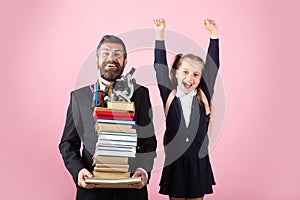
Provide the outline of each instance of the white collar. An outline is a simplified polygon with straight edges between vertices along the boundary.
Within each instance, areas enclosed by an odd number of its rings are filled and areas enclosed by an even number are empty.
[[[192,97],[196,95],[197,94],[196,90],[194,90],[187,94],[183,93],[178,87],[177,85],[177,89],[176,96],[179,97]]]
[[[106,85],[104,85],[101,81],[100,84],[100,89],[101,91],[105,91]]]
[[[105,85],[105,81],[104,84],[102,81],[98,81],[100,86],[100,90],[103,91],[105,91],[106,88],[110,86]]]

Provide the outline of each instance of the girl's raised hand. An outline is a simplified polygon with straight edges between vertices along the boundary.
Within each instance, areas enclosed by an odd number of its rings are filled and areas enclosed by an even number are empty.
[[[218,28],[214,20],[210,19],[205,19],[203,22],[203,27],[209,31],[210,33],[210,37],[213,39],[215,39],[219,38]]]
[[[154,21],[153,19],[154,29],[157,31],[164,31],[166,24],[165,20],[163,19],[155,19]]]
[[[153,23],[156,35],[156,40],[164,40],[164,32],[166,24],[165,20],[163,19],[156,19],[152,21],[154,22]]]

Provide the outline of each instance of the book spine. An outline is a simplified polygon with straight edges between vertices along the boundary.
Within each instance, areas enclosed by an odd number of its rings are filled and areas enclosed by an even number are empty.
[[[108,156],[94,155],[93,159],[93,163],[95,163],[92,165],[96,166],[98,164],[116,164],[127,165],[128,163],[128,159],[127,157],[113,156]]]
[[[95,178],[104,179],[115,179],[130,178],[130,173],[128,172],[101,172],[93,171],[94,176]]]
[[[98,172],[117,172],[115,173],[120,172],[128,172],[128,168],[109,168],[111,167],[101,168],[98,167],[93,169],[95,170],[93,171]]]
[[[102,150],[96,150],[95,154],[97,155],[108,156],[114,156],[129,157],[135,157],[135,153],[133,152],[126,152],[122,151],[124,152],[118,151]]]
[[[113,124],[97,123],[96,122],[96,126],[95,130],[97,133],[102,132],[119,132],[117,133],[123,132],[132,133],[136,133],[136,129],[131,125],[127,125]]]
[[[116,111],[110,110],[112,111],[100,110],[95,110],[94,113],[95,115],[104,116],[114,116],[125,117],[129,117],[133,118],[134,116],[134,112],[124,112]]]
[[[132,121],[133,119],[133,118],[126,116],[110,116],[106,115],[108,116],[104,115],[95,115],[94,118],[95,122],[96,121],[99,119],[115,120],[128,121]]]
[[[100,123],[115,124],[120,124],[131,125],[135,125],[135,121],[118,120],[114,120],[102,119],[97,119],[97,122]]]

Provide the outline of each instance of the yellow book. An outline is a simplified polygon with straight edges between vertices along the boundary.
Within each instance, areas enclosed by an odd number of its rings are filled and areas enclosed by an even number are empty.
[[[107,167],[103,168],[95,167],[94,170],[96,172],[128,172],[128,168],[113,168]]]
[[[101,179],[119,179],[130,178],[130,172],[101,172],[93,171],[94,178]]]
[[[128,102],[112,101],[107,101],[107,108],[111,109],[122,110],[129,111],[133,111],[133,112],[135,111],[134,102]]]
[[[96,164],[95,168],[94,166],[94,171],[99,172],[128,172],[129,168],[129,165],[125,164]]]
[[[96,164],[95,167],[98,168],[127,168],[130,166],[127,164],[120,164],[106,163],[101,164],[103,163],[99,164]]]

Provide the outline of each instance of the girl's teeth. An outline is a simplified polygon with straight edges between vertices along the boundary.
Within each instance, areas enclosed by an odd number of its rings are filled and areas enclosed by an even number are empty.
[[[183,83],[185,87],[190,87],[192,84],[191,83],[183,82]]]
[[[183,83],[184,88],[189,89],[191,86],[191,84],[185,83]]]

